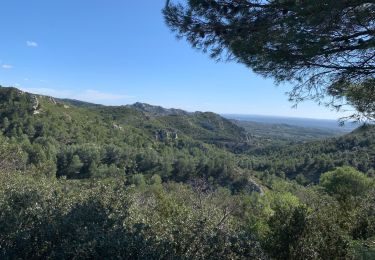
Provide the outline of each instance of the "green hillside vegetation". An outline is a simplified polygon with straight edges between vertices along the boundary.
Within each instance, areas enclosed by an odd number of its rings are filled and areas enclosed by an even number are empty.
[[[375,126],[369,125],[361,127],[349,134],[344,136],[316,141],[303,144],[297,144],[281,147],[268,148],[248,151],[248,156],[243,157],[243,165],[250,169],[293,179],[297,179],[301,184],[305,184],[318,181],[321,174],[336,167],[347,166],[351,166],[371,176],[375,175]]]
[[[216,184],[227,185],[246,184],[248,178],[245,172],[236,167],[234,155],[225,149],[218,148],[233,145],[241,141],[244,135],[244,130],[217,115],[212,113],[197,113],[186,115],[151,116],[131,106],[113,107],[96,106],[75,101],[65,102],[49,97],[25,93],[13,88],[0,88],[0,110],[1,116],[0,127],[4,136],[8,138],[10,143],[19,145],[25,156],[23,167],[35,167],[37,171],[49,176],[65,177],[69,179],[102,178],[108,177],[127,176],[141,173],[146,177],[150,177],[155,174],[159,174],[163,180],[185,181],[204,177]]]
[[[0,258],[5,259],[55,258],[64,259],[74,258],[169,259],[350,259],[371,259],[375,256],[374,239],[375,234],[374,217],[374,181],[352,168],[342,168],[332,173],[328,173],[322,177],[322,185],[306,188],[275,178],[269,190],[261,197],[258,193],[233,195],[230,191],[222,188],[212,189],[203,182],[196,182],[189,185],[170,182],[162,184],[160,179],[152,178],[148,181],[137,181],[135,185],[128,186],[123,178],[89,181],[70,181],[16,173],[1,173],[0,178]],[[344,184],[349,177],[352,181],[347,183],[345,188],[332,189],[335,183]],[[357,184],[360,184],[367,189],[357,195]],[[342,191],[348,192],[346,196],[341,196]],[[349,171],[349,176],[340,174]]]
[[[374,158],[375,126],[365,126],[348,135],[312,141],[313,133],[308,131],[303,141],[290,141],[274,129],[251,136],[245,129],[213,113],[190,113],[180,110],[157,107],[139,103],[127,106],[109,107],[72,100],[62,100],[23,92],[14,88],[0,88],[0,235],[0,259],[72,259],[345,259],[372,259],[375,255],[375,209]],[[296,139],[303,138],[302,129],[296,129]],[[287,127],[290,136],[293,131]]]

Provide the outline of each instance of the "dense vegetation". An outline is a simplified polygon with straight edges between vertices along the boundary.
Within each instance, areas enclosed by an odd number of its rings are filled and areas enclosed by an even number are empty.
[[[241,128],[213,113],[206,113],[159,115],[152,115],[149,111],[145,111],[136,106],[108,107],[92,105],[75,101],[69,102],[64,102],[48,97],[27,94],[13,88],[0,88],[0,129],[11,144],[17,144],[22,151],[23,156],[19,168],[32,167],[42,174],[70,179],[101,178],[123,176],[131,176],[141,172],[147,179],[157,173],[164,180],[186,181],[198,178],[204,178],[215,184],[226,186],[248,185],[248,177],[246,173],[237,167],[234,155],[228,152],[245,138],[245,131]]]
[[[274,147],[271,149],[256,150],[247,152],[249,156],[244,157],[243,164],[250,169],[267,172],[271,174],[277,174],[278,176],[298,179],[301,184],[307,184],[312,181],[314,182],[318,181],[321,174],[336,167],[347,166],[351,166],[371,176],[374,176],[375,162],[375,130],[374,126],[363,126],[349,134],[344,136],[302,144],[298,144],[280,147]]]
[[[258,131],[256,135],[213,113],[189,113],[179,110],[170,110],[138,103],[130,106],[109,107],[24,93],[14,88],[0,88],[0,240],[0,259],[70,258],[119,259],[346,259],[355,258],[370,259],[374,257],[375,225],[375,184],[373,178],[375,163],[375,127],[365,126],[348,135],[309,142],[267,136]]]
[[[335,259],[351,258],[372,259],[375,252],[373,246],[375,232],[374,219],[374,181],[352,168],[341,168],[323,175],[320,186],[305,188],[274,178],[270,190],[262,196],[257,193],[233,195],[227,190],[222,188],[214,189],[202,182],[196,182],[190,185],[169,182],[164,184],[157,178],[153,178],[148,182],[138,182],[136,186],[127,186],[125,180],[119,178],[94,181],[67,181],[16,173],[0,174],[0,258],[5,259],[55,258],[62,259],[76,258],[175,259]]]

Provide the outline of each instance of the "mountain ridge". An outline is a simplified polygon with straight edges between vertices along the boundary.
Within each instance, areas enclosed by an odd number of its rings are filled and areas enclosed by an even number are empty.
[[[235,165],[234,155],[228,150],[245,140],[245,133],[243,129],[214,113],[201,113],[152,116],[147,112],[128,106],[93,106],[89,103],[74,101],[63,101],[47,96],[26,93],[15,88],[0,88],[0,129],[5,138],[19,146],[23,152],[22,167],[36,167],[40,173],[71,179],[82,179],[114,176],[119,175],[130,176],[141,173],[149,177],[157,173],[165,180],[183,181],[200,177],[211,178],[212,182],[223,185],[234,185],[241,180],[245,179],[245,185],[254,186],[247,173],[238,170]]]

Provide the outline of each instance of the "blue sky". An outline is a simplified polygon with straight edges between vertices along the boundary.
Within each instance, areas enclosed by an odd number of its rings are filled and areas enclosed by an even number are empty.
[[[185,109],[191,111],[210,111],[221,113],[254,114],[320,118],[337,118],[343,115],[309,102],[300,104],[297,109],[292,109],[285,93],[289,86],[276,87],[272,80],[266,80],[256,75],[242,65],[233,63],[217,63],[205,55],[193,49],[183,40],[177,40],[165,25],[161,13],[164,0],[133,1],[125,0],[1,0],[0,4],[1,16],[0,30],[2,35],[0,42],[0,84],[6,86],[12,85],[31,92],[61,97],[72,98],[109,105],[131,104],[138,101],[152,104]]]

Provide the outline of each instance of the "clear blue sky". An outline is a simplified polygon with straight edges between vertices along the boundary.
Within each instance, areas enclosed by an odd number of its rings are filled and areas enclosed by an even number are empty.
[[[276,87],[271,80],[266,80],[254,74],[242,65],[233,63],[217,63],[205,55],[193,49],[183,40],[177,40],[164,23],[161,10],[164,5],[164,0],[131,1],[123,0],[0,0],[1,19],[0,28],[1,33],[0,48],[0,84],[6,86],[12,85],[31,92],[61,97],[80,99],[97,103],[117,105],[133,103],[137,101],[189,110],[213,111],[219,113],[257,114],[321,118],[337,118],[341,115],[311,103],[303,103],[296,109],[292,109],[285,93],[289,87]]]

